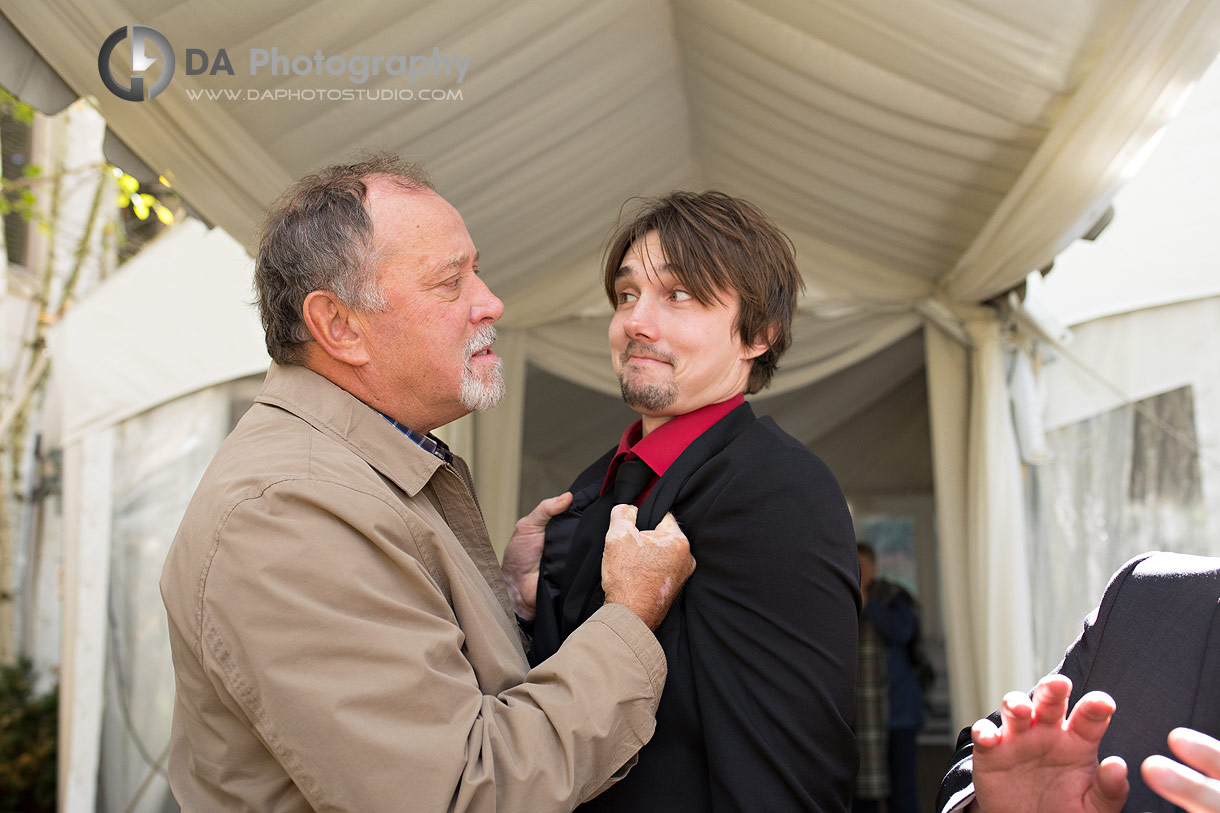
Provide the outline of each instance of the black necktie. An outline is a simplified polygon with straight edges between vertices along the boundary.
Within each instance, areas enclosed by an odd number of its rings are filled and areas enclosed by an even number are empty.
[[[646,485],[653,479],[654,473],[643,460],[637,458],[624,460],[617,469],[611,490],[616,504],[633,504]]]

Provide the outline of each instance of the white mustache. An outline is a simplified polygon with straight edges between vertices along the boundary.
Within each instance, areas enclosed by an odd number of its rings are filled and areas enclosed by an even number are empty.
[[[489,346],[494,343],[498,335],[496,329],[491,325],[486,325],[467,340],[464,350],[467,359],[471,358],[474,354]]]

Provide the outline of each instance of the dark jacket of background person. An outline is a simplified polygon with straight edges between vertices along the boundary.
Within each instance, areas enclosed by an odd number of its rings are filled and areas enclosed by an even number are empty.
[[[893,729],[917,729],[923,726],[926,719],[921,682],[916,667],[913,649],[918,645],[919,621],[912,597],[905,589],[884,579],[875,579],[869,589],[869,602],[862,608],[861,619],[872,625],[886,644],[887,674],[889,689],[889,726]]]

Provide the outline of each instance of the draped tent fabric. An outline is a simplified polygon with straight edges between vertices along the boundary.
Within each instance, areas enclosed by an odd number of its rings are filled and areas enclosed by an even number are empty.
[[[1084,234],[1101,216],[1124,180],[1130,177],[1191,86],[1213,61],[1220,36],[1220,9],[1212,3],[1144,4],[1138,7],[1114,42],[1101,55],[1095,68],[1074,95],[1012,189],[950,273],[941,279],[940,288],[954,301],[979,301],[1006,291],[1031,270],[1045,266],[1072,241]]]
[[[796,339],[769,394],[780,400],[890,348],[923,327],[954,724],[966,724],[1032,675],[1023,609],[1029,602],[1019,516],[1011,514],[1020,475],[1005,412],[997,316],[979,305],[1015,287],[1093,225],[1220,46],[1220,0],[1025,0],[1016,4],[999,0],[604,0],[390,4],[368,0],[165,5],[148,0],[0,0],[0,13],[76,93],[94,96],[112,131],[152,168],[167,171],[195,209],[250,251],[259,214],[291,180],[362,147],[386,148],[427,164],[442,194],[461,211],[480,251],[482,276],[507,305],[499,343],[510,394],[504,405],[448,427],[449,442],[471,459],[492,538],[502,546],[516,516],[527,362],[600,393],[617,394],[605,344],[609,310],[598,282],[599,252],[626,199],[678,188],[719,188],[757,203],[791,236],[807,289],[794,330]],[[140,274],[165,273],[168,285],[120,288],[121,273],[57,326],[56,375],[78,395],[64,402],[64,437],[81,442],[145,408],[265,365],[249,300],[248,262],[214,245],[215,252],[146,262]],[[115,28],[137,23],[160,30],[176,48],[227,49],[238,76],[176,76],[162,95],[144,103],[123,102],[104,90],[98,74],[97,48]],[[382,74],[356,86],[345,76],[249,75],[249,51],[274,46],[283,54],[433,54],[471,57],[464,80],[446,74],[415,82]],[[264,100],[247,92],[428,87],[461,92],[461,99],[429,102]],[[89,387],[87,381],[128,381],[137,354],[143,371],[136,387]],[[191,90],[238,90],[234,99],[191,98]],[[108,331],[118,324],[139,347],[114,344]],[[155,351],[175,344],[185,342],[191,362]],[[185,299],[189,276],[211,287]],[[124,42],[111,64],[130,58]]]

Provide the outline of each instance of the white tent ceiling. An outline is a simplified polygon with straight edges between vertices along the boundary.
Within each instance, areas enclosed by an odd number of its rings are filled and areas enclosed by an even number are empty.
[[[1215,61],[1207,71],[1138,174],[1115,195],[1115,222],[1094,241],[1077,241],[1055,259],[1054,271],[1048,275],[1040,299],[1065,325],[1074,325],[1111,315],[1220,295],[1220,255],[1215,238],[1218,206],[1216,190],[1220,188],[1220,60]]]
[[[757,202],[794,236],[814,303],[825,299],[908,305],[942,283],[956,299],[982,299],[1009,288],[1088,226],[1098,195],[1112,189],[1125,144],[1166,119],[1171,104],[1215,53],[1215,10],[1209,2],[929,0],[705,0],[701,2],[533,0],[513,3],[247,2],[167,3],[151,0],[2,0],[3,12],[78,93],[96,96],[112,129],[155,169],[170,169],[194,207],[249,247],[260,211],[295,177],[361,147],[383,147],[426,161],[444,194],[465,214],[496,292],[511,298],[573,274],[587,280],[595,251],[626,197],[682,186],[720,186]],[[463,82],[382,75],[356,86],[343,76],[249,76],[249,50],[274,47],[289,55],[448,54],[471,59]],[[96,69],[99,45],[114,28],[138,22],[163,32],[179,54],[176,78],[159,98],[142,104],[119,100],[104,89]],[[1006,239],[1000,216],[1041,183],[1053,182],[1076,190],[1064,197],[1057,238],[1033,252],[1013,252],[982,278],[969,278],[963,265]],[[247,89],[460,88],[460,101],[246,101]],[[226,50],[237,75],[185,76],[184,49]],[[240,89],[240,101],[191,100],[188,90]],[[565,296],[551,319],[596,301],[596,290],[587,298]],[[1098,149],[1071,153],[1082,134]]]

